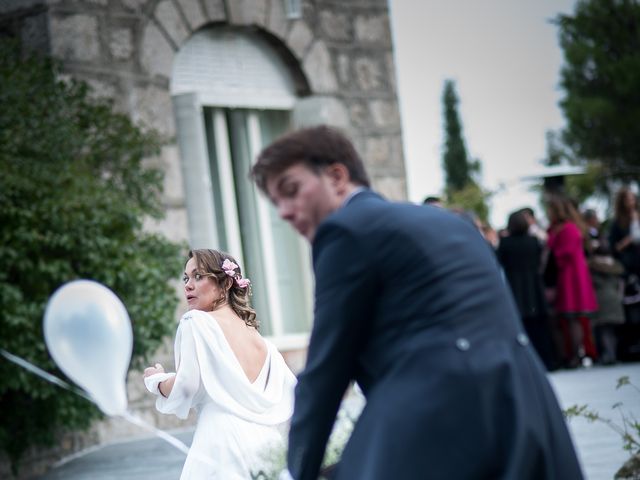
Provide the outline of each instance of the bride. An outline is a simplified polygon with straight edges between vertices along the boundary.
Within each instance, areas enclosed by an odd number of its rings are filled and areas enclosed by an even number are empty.
[[[183,278],[185,295],[190,310],[181,318],[175,341],[175,355],[176,373],[166,373],[160,364],[144,369],[144,381],[148,390],[157,395],[156,407],[160,412],[186,418],[192,407],[199,413],[192,445],[181,474],[180,480],[220,479],[230,480],[250,478],[260,467],[260,462],[268,459],[269,452],[285,450],[285,441],[278,427],[290,419],[293,408],[293,392],[296,380],[276,348],[259,334],[256,313],[248,304],[250,280],[242,277],[240,268],[230,255],[214,250],[191,250],[187,261]]]

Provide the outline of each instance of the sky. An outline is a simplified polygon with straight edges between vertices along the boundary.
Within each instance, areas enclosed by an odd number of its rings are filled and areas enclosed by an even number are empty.
[[[389,0],[391,15],[409,197],[410,201],[421,202],[425,196],[442,193],[444,179],[441,161],[443,138],[442,103],[441,98],[445,79],[454,79],[459,100],[458,109],[468,152],[471,158],[480,158],[483,169],[481,183],[492,191],[498,190],[491,201],[490,223],[495,227],[504,227],[509,212],[524,206],[531,206],[541,215],[537,194],[531,191],[532,181],[522,181],[522,177],[539,171],[546,152],[545,131],[561,129],[565,123],[558,103],[563,96],[559,86],[563,59],[558,40],[558,28],[549,21],[560,13],[572,13],[576,0]]]

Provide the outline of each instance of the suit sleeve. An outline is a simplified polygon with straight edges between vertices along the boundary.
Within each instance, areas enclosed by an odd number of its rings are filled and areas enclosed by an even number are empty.
[[[314,323],[310,340],[306,367],[300,375],[296,390],[295,405],[289,437],[288,466],[294,478],[304,480],[317,478],[327,442],[341,401],[349,382],[354,376],[357,358],[367,334],[367,327],[371,320],[375,302],[375,280],[370,256],[366,252],[364,241],[354,234],[334,225],[326,225],[319,229],[314,245],[314,266],[316,286]]]

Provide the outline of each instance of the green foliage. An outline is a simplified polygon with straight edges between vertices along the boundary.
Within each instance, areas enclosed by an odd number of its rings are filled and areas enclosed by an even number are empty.
[[[451,191],[447,197],[447,206],[453,208],[458,208],[475,213],[483,222],[487,222],[489,213],[487,202],[491,195],[491,193],[486,191],[481,188],[474,182],[470,182],[463,188],[459,190]]]
[[[597,194],[602,194],[608,198],[607,188],[607,184],[602,181],[606,179],[604,171],[605,169],[601,163],[597,162],[591,162],[586,165],[586,169],[584,173],[579,175],[568,175],[565,180],[565,188],[567,195],[571,198],[576,200],[578,204],[582,204],[588,199]]]
[[[544,160],[544,164],[551,166],[560,165],[564,163],[575,164],[576,162],[569,147],[565,145],[562,137],[562,133],[557,131],[549,130],[545,133],[546,145],[546,157]]]
[[[445,170],[447,205],[471,211],[478,215],[483,221],[487,220],[489,211],[486,201],[490,195],[477,184],[474,177],[480,174],[481,164],[478,159],[471,160],[467,153],[458,111],[459,100],[455,90],[455,83],[451,80],[446,80],[442,98],[444,114],[444,131],[445,137],[443,157],[443,166]]]
[[[122,299],[128,310],[134,329],[134,366],[139,365],[145,356],[158,347],[163,337],[172,331],[177,300],[174,288],[167,282],[180,272],[179,247],[163,238],[141,231],[144,216],[161,217],[162,171],[143,166],[143,159],[158,153],[162,140],[156,133],[139,129],[125,116],[114,112],[111,103],[89,99],[86,84],[58,80],[54,63],[36,57],[20,55],[14,43],[5,40],[0,43],[0,243],[0,302],[3,308],[0,323],[0,346],[58,376],[63,376],[49,356],[43,341],[42,319],[47,300],[54,290],[65,282],[80,278],[93,279],[108,286]],[[100,412],[84,399],[54,386],[8,362],[0,362],[0,446],[16,463],[27,446],[51,442],[56,430],[85,428]]]
[[[617,433],[621,437],[623,444],[623,449],[631,453],[640,453],[640,421],[631,414],[627,413],[622,409],[623,405],[620,401],[612,405],[612,409],[618,410],[621,418],[621,424],[602,416],[598,412],[589,409],[587,405],[574,405],[563,411],[565,417],[569,420],[573,418],[580,417],[584,418],[590,422],[599,422],[603,423]],[[640,393],[640,389],[630,381],[628,376],[623,376],[618,379],[616,389],[626,386],[633,388]]]
[[[333,427],[327,443],[319,474],[319,480],[332,478],[334,471],[351,436],[359,417],[366,402],[363,395],[354,388],[350,388],[337,413]],[[277,480],[280,474],[286,467],[286,449],[279,446],[270,446],[260,455],[258,464],[255,469],[256,471],[251,473],[252,480]]]
[[[458,112],[458,106],[459,100],[455,90],[455,83],[451,80],[446,80],[442,99],[444,114],[444,129],[445,137],[443,159],[443,164],[445,172],[447,190],[462,190],[472,179],[473,167],[469,160],[462,131],[462,127]]]
[[[570,175],[565,176],[564,190],[567,195],[581,204],[590,198],[596,197],[611,199],[611,183],[612,175],[607,165],[598,160],[584,161],[579,160],[571,149],[564,141],[560,132],[549,130],[546,134],[546,157],[543,162],[547,165],[552,166],[560,165],[581,166],[586,170],[582,174]]]
[[[579,0],[572,15],[559,15],[554,21],[559,27],[560,43],[564,53],[561,85],[565,93],[561,105],[568,124],[563,136],[567,143],[579,158],[601,161],[605,175],[628,180],[635,178],[640,170],[640,130],[640,29],[640,3],[635,0]]]

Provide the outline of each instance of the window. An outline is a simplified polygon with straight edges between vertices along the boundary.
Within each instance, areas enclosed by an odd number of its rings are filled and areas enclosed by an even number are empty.
[[[252,303],[262,324],[261,331],[274,339],[280,348],[303,346],[310,328],[311,310],[311,281],[308,247],[287,224],[278,217],[275,210],[248,178],[250,167],[260,149],[289,128],[291,108],[295,100],[292,83],[285,66],[259,39],[248,34],[227,31],[205,30],[194,35],[177,54],[171,85],[173,98],[188,214],[190,244],[195,248],[217,248],[235,255],[242,265],[246,276],[252,280]]]
[[[282,0],[284,1],[286,16],[290,19],[298,19],[302,17],[301,0]]]

